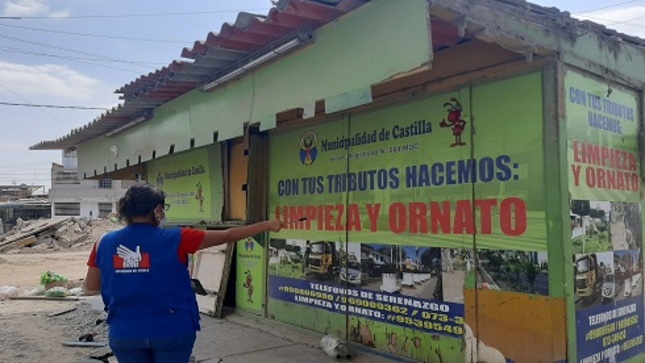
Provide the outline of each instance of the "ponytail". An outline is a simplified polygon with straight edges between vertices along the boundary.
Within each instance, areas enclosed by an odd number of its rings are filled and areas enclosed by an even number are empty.
[[[134,217],[143,217],[150,216],[158,205],[164,204],[166,195],[163,191],[148,184],[139,183],[134,185],[129,188],[124,196],[119,199],[118,204],[118,217],[127,224],[131,224]]]

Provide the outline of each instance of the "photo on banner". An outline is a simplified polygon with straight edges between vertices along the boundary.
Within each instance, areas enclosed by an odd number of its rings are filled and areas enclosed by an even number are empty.
[[[335,312],[344,313],[401,326],[454,336],[463,333],[463,306],[442,303],[441,250],[437,248],[423,248],[402,246],[301,240],[271,239],[270,244],[269,273],[273,282],[281,284],[277,290],[272,287],[270,295],[278,299],[295,303],[320,307]]]
[[[471,271],[474,265],[473,249],[458,249],[442,248],[442,274],[441,272],[443,296],[445,301],[464,304],[464,290],[466,287],[466,274]]]
[[[584,309],[611,303],[615,301],[616,295],[616,289],[621,286],[619,282],[622,282],[624,273],[621,273],[621,267],[616,265],[613,251],[587,254],[579,254],[575,255],[574,266],[574,270],[576,305],[576,309]]]
[[[642,229],[643,227],[641,206],[640,203],[611,202],[611,239],[613,250],[627,250],[640,249],[642,246]]]
[[[547,296],[549,295],[548,276],[548,256],[546,252],[507,251],[493,250],[478,250],[477,283],[478,288],[502,291],[509,291]]]
[[[619,251],[614,251],[615,270],[614,279],[616,287],[614,295],[615,301],[621,301],[629,298],[643,295],[643,282],[642,278],[643,270],[643,262],[642,249],[637,250]]]
[[[613,229],[611,203],[606,201],[571,200],[570,205],[571,239],[574,254],[611,251],[613,250],[612,241],[610,238],[611,228]]]

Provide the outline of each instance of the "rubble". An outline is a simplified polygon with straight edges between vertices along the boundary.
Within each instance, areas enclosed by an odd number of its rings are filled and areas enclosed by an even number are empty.
[[[16,226],[10,231],[0,237],[0,253],[14,254],[19,253],[55,251],[84,248],[95,242],[104,234],[112,230],[122,227],[112,219],[94,219],[74,217],[58,217],[49,219],[27,220],[18,219]]]
[[[107,316],[105,312],[94,309],[88,302],[81,302],[76,305],[74,310],[68,313],[47,317],[47,320],[52,324],[63,326],[65,331],[64,338],[68,340],[78,340],[79,337],[86,334],[92,334],[95,341],[107,341],[107,324],[104,323]]]

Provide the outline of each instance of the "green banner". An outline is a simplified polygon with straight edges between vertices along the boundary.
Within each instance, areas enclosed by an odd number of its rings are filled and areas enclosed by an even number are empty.
[[[533,75],[473,89],[474,112],[477,116],[477,134],[473,144],[469,111],[469,94],[451,93],[384,110],[273,137],[271,143],[270,203],[272,216],[293,222],[280,236],[303,238],[320,238],[343,241],[351,234],[352,239],[380,243],[403,243],[409,245],[463,248],[472,246],[472,236],[477,231],[479,248],[533,251],[546,251],[543,187],[541,96],[540,75]],[[307,221],[296,222],[301,217]]]
[[[204,148],[194,150],[149,161],[147,170],[148,182],[160,188],[167,194],[166,203],[172,205],[167,214],[168,221],[203,220],[212,218],[211,197],[212,192],[211,181],[211,172],[208,161],[208,150]]]
[[[586,200],[640,202],[640,165],[638,153],[638,110],[636,94],[583,76],[579,74],[569,71],[565,79],[569,168],[569,187],[572,199]]]
[[[644,321],[643,296],[643,227],[640,192],[641,182],[638,144],[639,118],[637,93],[569,70],[565,78],[568,156],[568,172],[570,200],[570,224],[574,266],[577,352],[579,361],[624,361],[643,353]]]
[[[279,320],[343,337],[360,344],[421,361],[463,361],[463,335],[469,332],[464,294],[467,274],[478,278],[470,284],[486,289],[548,295],[548,267],[545,217],[542,98],[541,73],[535,73],[407,103],[281,134],[272,135],[270,142],[270,178],[269,195],[270,215],[290,223],[269,241],[268,284],[269,314]],[[506,344],[506,353],[517,348]],[[477,337],[486,341],[492,338],[484,335]],[[480,263],[475,265],[475,249]]]
[[[248,238],[237,243],[236,280],[236,307],[240,309],[245,310],[259,314],[263,313],[264,285],[265,277],[264,260],[265,252],[264,243],[260,243],[264,236],[259,236],[256,238]]]

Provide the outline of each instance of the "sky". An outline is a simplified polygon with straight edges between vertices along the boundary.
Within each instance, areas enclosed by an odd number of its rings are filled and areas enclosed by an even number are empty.
[[[266,14],[272,5],[270,0],[203,1],[193,0],[175,1],[141,0],[0,0],[0,145],[0,185],[21,184],[50,186],[50,170],[52,162],[61,162],[61,151],[30,151],[28,147],[42,141],[56,139],[92,121],[101,115],[102,110],[55,109],[4,105],[8,103],[71,106],[108,109],[119,104],[118,95],[113,91],[141,76],[179,59],[183,47],[192,47],[195,40],[204,40],[209,32],[217,32],[224,22],[234,22],[239,11]],[[598,22],[625,33],[645,38],[645,0],[539,0],[531,2],[544,6],[554,6],[575,16]]]

